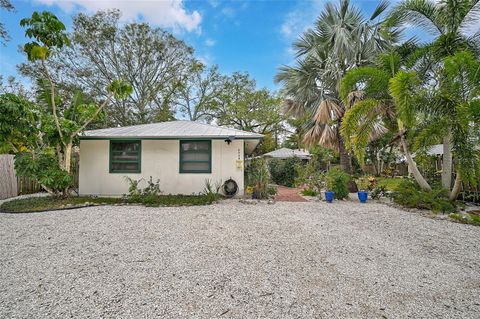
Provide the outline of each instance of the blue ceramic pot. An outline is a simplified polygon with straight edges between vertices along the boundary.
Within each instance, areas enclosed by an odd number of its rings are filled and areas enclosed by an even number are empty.
[[[364,191],[359,191],[358,194],[359,201],[362,203],[366,203],[368,196],[368,192]]]
[[[328,192],[325,192],[325,198],[328,203],[332,203],[332,202],[334,198],[334,192],[330,191],[326,191]]]

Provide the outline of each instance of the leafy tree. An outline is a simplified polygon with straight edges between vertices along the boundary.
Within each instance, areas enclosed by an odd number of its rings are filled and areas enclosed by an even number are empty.
[[[34,41],[25,44],[24,48],[29,60],[37,64],[45,78],[39,81],[40,95],[45,97],[46,110],[52,115],[44,118],[42,131],[43,139],[49,139],[49,143],[44,143],[39,151],[28,154],[20,154],[17,168],[20,173],[28,174],[38,179],[47,190],[54,191],[48,185],[61,189],[68,184],[71,166],[71,159],[73,144],[77,135],[83,131],[100,113],[113,98],[124,99],[132,93],[132,87],[126,82],[122,80],[113,80],[106,88],[108,95],[99,105],[95,103],[85,103],[81,98],[81,94],[76,95],[73,102],[64,107],[59,96],[50,70],[46,62],[49,58],[70,44],[64,25],[56,16],[49,12],[34,12],[31,18],[22,19],[20,23],[26,30],[25,35]],[[51,161],[54,150],[58,165],[52,166]]]
[[[6,93],[1,95],[0,96],[0,153],[17,153],[25,149],[30,148],[37,144],[37,137],[38,139],[36,124],[38,120],[38,113],[36,113],[36,105],[24,98],[11,93]]]
[[[255,81],[249,78],[248,74],[236,73],[229,77],[224,77],[224,82],[216,103],[213,113],[217,120],[219,125],[224,125],[233,127],[242,130],[251,131],[263,134],[268,133],[275,133],[281,129],[283,117],[281,110],[281,99],[273,95],[266,89],[257,90]]]
[[[201,63],[196,61],[191,64],[189,71],[184,74],[182,79],[180,79],[175,91],[175,103],[179,111],[191,121],[203,120],[209,122],[212,120],[213,114],[212,112],[216,105],[222,90],[223,77],[219,74],[217,65],[208,69]]]
[[[0,22],[0,42],[2,45],[6,45],[5,44],[10,38],[6,29],[4,23]],[[10,0],[0,0],[0,9],[4,9],[5,10],[10,11],[14,10],[14,6],[12,5]]]
[[[192,56],[193,50],[182,41],[160,28],[153,28],[146,23],[132,23],[120,24],[120,11],[114,10],[106,12],[100,11],[93,15],[79,14],[73,18],[73,33],[71,37],[72,46],[67,47],[45,62],[51,68],[59,71],[51,75],[52,82],[70,92],[81,91],[97,100],[107,100],[109,93],[104,90],[113,80],[122,79],[132,84],[133,92],[127,98],[114,100],[105,107],[108,126],[131,125],[174,119],[175,96],[178,86],[188,75],[194,61]],[[21,66],[22,73],[36,79],[43,76],[35,65],[30,64]]]
[[[292,67],[286,66],[281,68],[275,80],[283,84],[283,91],[287,100],[287,108],[293,115],[308,113],[311,117],[310,127],[303,140],[309,144],[317,144],[337,150],[340,155],[341,168],[350,173],[352,169],[349,155],[345,146],[345,142],[340,134],[340,126],[345,110],[345,106],[339,96],[338,88],[340,80],[348,70],[357,66],[368,64],[375,58],[376,54],[390,47],[391,43],[395,43],[399,32],[390,26],[382,27],[382,20],[378,18],[386,9],[388,4],[382,1],[375,9],[370,18],[366,19],[359,9],[351,5],[348,0],[342,0],[336,5],[328,2],[315,24],[314,29],[308,29],[294,44],[298,58],[296,66]]]

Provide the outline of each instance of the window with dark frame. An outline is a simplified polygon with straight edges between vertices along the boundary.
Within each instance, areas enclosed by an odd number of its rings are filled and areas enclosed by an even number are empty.
[[[211,140],[204,140],[190,141],[184,140],[180,142],[180,173],[211,173]]]
[[[110,140],[110,162],[109,169],[110,173],[141,173],[141,140],[129,141],[116,141]]]

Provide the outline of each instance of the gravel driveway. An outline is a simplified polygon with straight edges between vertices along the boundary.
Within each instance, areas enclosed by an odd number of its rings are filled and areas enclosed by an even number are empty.
[[[0,318],[328,318],[480,318],[480,228],[439,220],[434,220],[379,204],[369,203],[362,205],[350,202],[322,203],[316,202],[248,205],[232,200],[210,206],[181,208],[109,207],[92,207],[83,209],[19,215],[0,214]]]

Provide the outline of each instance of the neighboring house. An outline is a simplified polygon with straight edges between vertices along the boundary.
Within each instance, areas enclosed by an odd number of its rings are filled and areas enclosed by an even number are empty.
[[[125,176],[138,180],[142,178],[148,180],[152,175],[153,181],[160,179],[160,187],[164,194],[197,194],[203,190],[207,179],[214,183],[223,182],[231,178],[237,182],[239,190],[238,195],[242,195],[244,187],[244,154],[251,154],[262,138],[260,134],[188,121],[173,121],[132,126],[85,131],[80,137],[79,194],[84,195],[118,196],[128,193],[128,185]]]
[[[292,149],[286,148],[281,148],[271,152],[261,155],[262,157],[271,158],[285,159],[295,157],[299,158],[303,160],[307,160],[311,159],[311,154],[307,151],[309,150]]]

